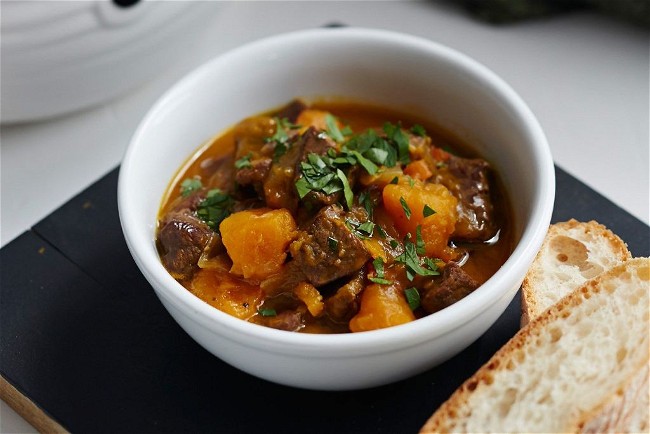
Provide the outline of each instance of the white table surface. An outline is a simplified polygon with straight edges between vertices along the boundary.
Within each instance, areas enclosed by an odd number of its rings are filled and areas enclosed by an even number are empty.
[[[198,64],[240,44],[276,33],[314,27],[333,22],[356,26],[397,30],[428,38],[462,51],[486,65],[507,81],[531,107],[546,133],[555,163],[644,222],[649,224],[649,152],[650,38],[647,30],[589,12],[581,12],[498,27],[473,20],[461,8],[444,1],[388,1],[382,2],[222,2],[213,4],[218,9],[213,22],[193,48],[157,77],[134,91],[104,105],[49,121],[1,127],[1,246],[6,244],[119,164],[132,133],[148,108],[175,81]],[[35,432],[33,428],[2,401],[0,405],[0,432]]]

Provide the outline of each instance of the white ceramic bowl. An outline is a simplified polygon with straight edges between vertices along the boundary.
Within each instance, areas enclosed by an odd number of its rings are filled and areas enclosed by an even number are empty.
[[[45,119],[105,102],[134,88],[159,73],[174,62],[188,46],[193,43],[219,8],[208,2],[159,2],[128,0],[84,0],[86,1],[6,2],[2,5],[2,38],[0,43],[2,54],[2,104],[0,118],[4,124]]]
[[[207,63],[178,83],[155,104],[137,130],[123,160],[119,182],[119,210],[126,241],[136,262],[168,311],[188,334],[214,355],[245,372],[282,384],[313,389],[340,390],[364,388],[389,383],[420,373],[450,358],[481,336],[503,312],[516,292],[546,233],[553,207],[555,185],[553,163],[544,134],[530,110],[509,86],[487,69],[462,54],[428,40],[391,32],[352,28],[307,30],[273,37],[238,48]],[[251,324],[230,316],[199,300],[173,279],[162,266],[153,241],[157,214],[163,193],[179,167],[202,142],[247,116],[280,106],[294,97],[341,96],[415,111],[469,139],[500,173],[514,205],[516,249],[499,271],[475,292],[444,310],[405,325],[357,334],[315,335],[286,332]]]

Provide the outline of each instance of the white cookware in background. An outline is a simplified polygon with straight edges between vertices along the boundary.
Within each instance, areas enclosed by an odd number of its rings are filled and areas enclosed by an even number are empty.
[[[173,62],[205,28],[216,8],[208,2],[161,2],[129,0],[76,1],[2,1],[2,31],[1,46],[2,60],[0,120],[4,123],[22,122],[48,118],[99,104],[118,96],[150,79]]]

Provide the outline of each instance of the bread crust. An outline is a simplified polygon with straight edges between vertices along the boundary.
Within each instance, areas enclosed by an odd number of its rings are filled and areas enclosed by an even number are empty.
[[[554,362],[553,341],[553,330],[562,330],[559,340],[571,334],[579,334],[580,322],[588,320],[592,312],[591,308],[619,310],[622,297],[629,297],[628,288],[618,287],[620,277],[634,275],[637,282],[645,282],[635,286],[633,297],[637,297],[637,310],[643,312],[633,321],[639,321],[645,331],[643,336],[631,336],[644,348],[635,354],[640,361],[634,365],[634,371],[613,391],[602,391],[603,397],[588,409],[580,411],[576,402],[575,409],[557,408],[557,414],[546,414],[549,419],[558,419],[561,412],[566,413],[562,432],[577,432],[584,430],[604,432],[612,427],[617,431],[632,431],[625,421],[640,420],[638,426],[648,426],[647,405],[645,414],[632,408],[625,409],[631,400],[641,403],[647,396],[647,367],[650,362],[648,354],[650,348],[648,337],[648,313],[650,281],[650,258],[638,258],[629,260],[600,275],[569,294],[522,329],[452,395],[431,417],[421,429],[421,433],[430,433],[464,431],[463,424],[472,417],[472,405],[469,401],[475,393],[484,398],[490,388],[499,387],[495,375],[508,371],[520,370],[523,375],[528,375],[526,350],[533,348],[542,340],[549,348],[548,358],[544,362],[550,370]],[[501,432],[511,431],[512,427],[502,426]],[[572,363],[572,358],[565,359],[564,363]],[[580,381],[570,387],[581,387]],[[586,390],[583,397],[594,393]],[[627,315],[627,311],[611,315]],[[588,396],[592,401],[598,397]],[[602,348],[604,353],[609,348]],[[533,380],[544,381],[540,378]]]
[[[632,257],[624,241],[603,225],[595,221],[583,222],[572,219],[565,222],[560,222],[550,226],[544,241],[522,284],[521,293],[521,326],[525,325],[533,318],[537,316],[575,288],[609,268]]]

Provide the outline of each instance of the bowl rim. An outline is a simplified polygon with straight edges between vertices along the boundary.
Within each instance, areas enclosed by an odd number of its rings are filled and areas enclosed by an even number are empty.
[[[552,215],[555,192],[555,177],[553,161],[546,137],[537,119],[519,95],[502,79],[481,63],[454,49],[428,39],[394,31],[354,27],[339,27],[302,30],[280,34],[251,42],[221,54],[200,66],[178,81],[159,98],[141,121],[128,146],[122,161],[118,183],[118,206],[121,224],[129,250],[138,266],[158,295],[163,301],[192,316],[192,320],[214,333],[228,336],[241,344],[283,354],[306,355],[322,357],[353,357],[398,350],[417,345],[445,334],[480,314],[512,292],[511,288],[519,285],[525,273],[540,248]],[[472,77],[495,93],[515,113],[524,133],[530,138],[540,176],[545,182],[537,184],[534,196],[529,199],[534,203],[529,221],[522,224],[521,236],[511,255],[497,272],[475,291],[447,308],[409,323],[382,329],[359,333],[329,334],[307,334],[278,330],[247,322],[229,315],[207,304],[189,292],[164,269],[157,255],[151,255],[151,246],[155,248],[154,221],[144,237],[145,230],[133,214],[128,201],[133,168],[136,164],[133,155],[146,131],[157,123],[159,118],[164,116],[169,104],[178,102],[178,96],[191,89],[213,70],[234,57],[288,43],[296,39],[317,42],[322,39],[352,39],[366,43],[397,45],[426,52],[469,72]]]

